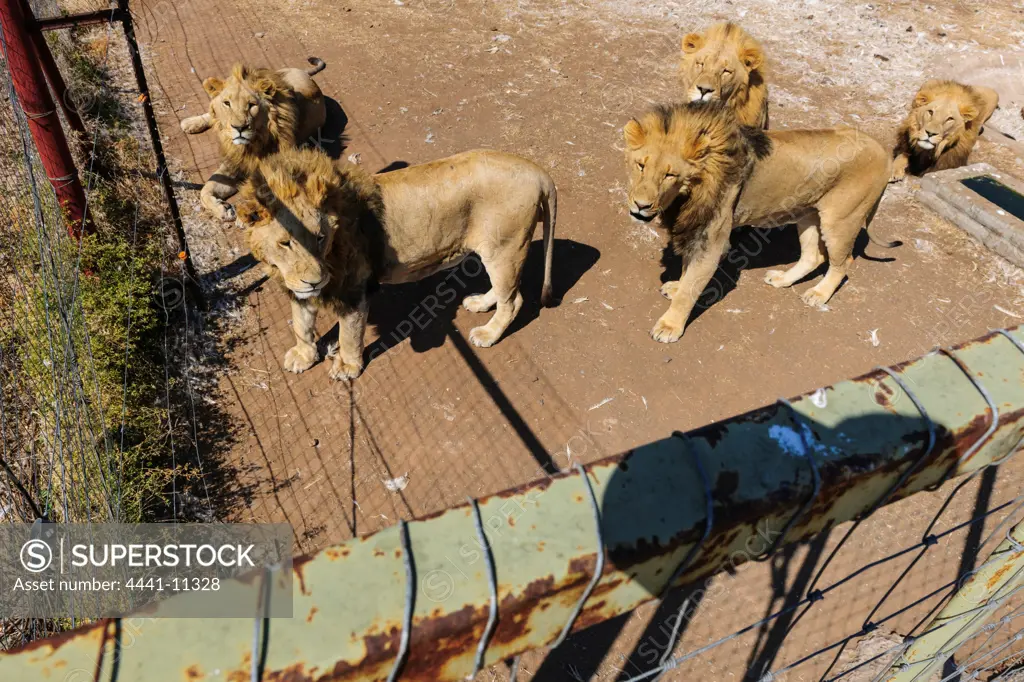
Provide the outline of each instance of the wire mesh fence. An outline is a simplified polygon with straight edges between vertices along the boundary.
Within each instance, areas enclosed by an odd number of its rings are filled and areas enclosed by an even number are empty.
[[[200,646],[189,633],[213,625],[157,621],[142,624],[119,664],[125,673],[153,667],[154,658],[175,638],[192,638],[160,672],[172,680],[181,670],[215,669],[265,680],[297,667],[346,670],[341,679],[460,679],[471,672],[478,679],[588,680],[894,680],[1012,679],[1022,654],[1023,496],[1020,484],[1021,386],[1003,380],[1024,368],[1019,329],[828,388],[830,411],[812,404],[812,394],[752,412],[522,487],[452,508],[434,518],[406,523],[333,547],[301,562],[302,589],[294,604],[299,618],[269,623],[257,611],[252,624],[220,625],[217,649]],[[624,631],[619,613],[646,626],[619,660],[611,660],[610,639],[596,632],[609,624]],[[765,563],[772,572],[766,615],[752,619],[744,588]],[[81,637],[64,644],[59,652],[68,667],[104,659],[93,638]],[[866,414],[857,397],[891,389],[900,386],[908,399]],[[259,635],[240,669],[236,657],[254,627]],[[636,607],[656,596],[654,618]],[[837,451],[831,445],[843,432],[852,434]],[[771,469],[780,480],[757,483]],[[349,637],[318,637],[324,631],[348,633]],[[684,591],[664,592],[677,579]],[[505,665],[503,658],[533,648]]]
[[[65,127],[85,190],[91,233],[70,231],[55,189],[64,179],[48,178],[29,128],[29,117],[20,101],[9,60],[15,50],[34,60],[33,49],[2,34],[0,121],[0,340],[0,516],[4,522],[132,522],[212,518],[197,442],[192,373],[198,317],[185,295],[184,266],[153,171],[152,151],[138,116],[139,93],[129,78],[128,47],[117,23],[50,34],[49,44],[68,84],[67,102],[89,123],[85,138]],[[72,617],[67,621],[4,622],[0,626],[0,649],[77,624]]]

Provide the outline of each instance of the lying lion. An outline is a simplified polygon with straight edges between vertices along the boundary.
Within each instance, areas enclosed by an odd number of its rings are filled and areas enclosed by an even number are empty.
[[[478,347],[488,347],[497,342],[521,309],[520,276],[537,221],[543,222],[545,257],[541,305],[552,305],[551,276],[557,190],[550,176],[534,163],[508,153],[480,150],[372,176],[357,167],[334,162],[318,150],[287,150],[264,159],[244,191],[239,213],[253,254],[290,293],[296,344],[285,356],[284,369],[300,373],[318,361],[315,332],[316,310],[324,307],[339,316],[339,350],[329,374],[334,379],[358,377],[363,367],[363,343],[367,314],[367,296],[378,283],[400,283],[414,281],[459,264],[471,252],[478,254],[490,278],[491,288],[487,293],[466,297],[462,304],[473,313],[497,308],[489,322],[470,331],[469,340]]]
[[[763,72],[764,55],[760,44],[736,24],[722,23],[710,27],[704,34],[690,33],[682,39],[682,56],[679,71],[687,101],[724,101],[734,108],[741,124],[768,129],[768,91]]]
[[[952,81],[930,80],[923,85],[914,98],[908,115],[898,130],[891,178],[893,182],[903,180],[908,170],[916,176],[930,171],[950,169],[965,165],[981,130],[999,104],[997,91],[987,87],[963,85]]]
[[[276,71],[252,68],[236,63],[226,81],[213,77],[207,78],[202,84],[211,98],[208,113],[181,120],[180,126],[185,133],[198,134],[214,127],[225,160],[203,186],[200,195],[201,205],[219,219],[230,222],[235,220],[235,209],[225,201],[236,193],[240,182],[253,171],[259,158],[283,149],[294,147],[313,137],[326,121],[326,109],[322,92],[311,77],[325,68],[325,62],[310,56],[311,69],[286,68]]]
[[[624,130],[629,177],[628,204],[631,216],[647,222],[660,215],[676,253],[683,258],[682,280],[664,283],[661,291],[672,303],[650,333],[657,342],[670,343],[679,340],[693,307],[728,250],[731,230],[738,225],[778,226],[796,221],[801,245],[800,260],[786,271],[769,270],[765,281],[775,287],[788,287],[808,275],[828,258],[829,267],[823,280],[802,295],[803,302],[816,307],[828,301],[845,277],[857,235],[873,215],[889,178],[890,161],[882,145],[853,129],[764,131],[740,124],[731,108],[720,103],[689,103],[655,109],[627,123]]]

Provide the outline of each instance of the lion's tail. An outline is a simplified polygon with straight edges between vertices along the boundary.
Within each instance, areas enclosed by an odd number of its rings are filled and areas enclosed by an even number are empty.
[[[306,72],[309,76],[313,76],[326,68],[326,63],[320,58],[311,56],[306,59],[311,66],[312,67],[306,69]]]
[[[542,203],[543,236],[545,255],[543,285],[541,295],[541,305],[545,307],[553,307],[559,303],[554,297],[551,284],[555,226],[557,210],[557,191],[553,182],[548,178],[548,185]]]

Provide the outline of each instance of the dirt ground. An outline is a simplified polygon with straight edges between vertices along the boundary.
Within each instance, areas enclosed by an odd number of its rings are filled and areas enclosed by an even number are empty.
[[[584,1],[463,3],[453,0],[329,1],[149,0],[133,6],[166,147],[178,170],[191,250],[208,290],[221,296],[209,322],[218,342],[204,362],[218,364],[205,401],[227,413],[206,456],[223,460],[225,515],[235,521],[288,521],[305,551],[534,479],[543,471],[587,461],[910,357],[1024,321],[1024,274],[913,201],[914,180],[888,190],[871,231],[877,238],[905,242],[892,252],[870,245],[825,311],[809,309],[797,297],[810,283],[779,291],[762,283],[765,269],[796,260],[797,242],[793,229],[735,235],[747,267],[719,271],[702,300],[706,304],[676,345],[656,344],[647,333],[667,304],[659,294],[664,240],[652,227],[631,221],[626,212],[621,125],[648,105],[678,98],[675,72],[681,35],[717,20],[735,19],[762,41],[769,58],[772,127],[856,126],[887,144],[912,93],[927,77],[956,73],[967,64],[1021,64],[1024,9],[1010,2],[781,3]],[[452,305],[436,307],[440,292],[476,293],[487,285],[476,261],[419,284],[388,287],[371,302],[370,350],[376,355],[354,385],[331,383],[323,363],[298,376],[282,373],[281,360],[292,343],[287,300],[251,266],[240,232],[199,215],[196,187],[219,164],[212,136],[185,136],[177,121],[206,110],[202,78],[224,74],[235,61],[272,66],[303,65],[310,54],[328,62],[316,80],[334,103],[324,145],[343,150],[371,170],[425,161],[476,147],[499,148],[526,156],[548,169],[560,189],[554,279],[561,307],[538,310],[542,255],[536,241],[524,277],[525,309],[496,347],[477,351],[464,339],[485,318]],[[857,582],[833,604],[818,605],[786,638],[770,627],[716,649],[664,679],[743,679],[747,669],[774,670],[857,628],[901,566],[893,565]],[[728,597],[703,607],[684,633],[680,651],[703,645],[776,609],[837,538],[724,578]],[[546,662],[527,656],[520,679],[613,679],[639,641],[657,630],[667,613],[650,606],[571,644]],[[825,579],[917,541],[948,490],[911,499],[875,515],[830,567]],[[955,576],[970,541],[966,529],[931,551],[889,603],[908,603]],[[1021,465],[1018,461],[962,490],[942,520],[950,526],[1018,495]],[[983,138],[972,158],[1024,177],[1024,160]],[[1021,102],[1006,98],[992,125],[1024,140]],[[815,659],[786,677],[815,680],[826,668]],[[892,622],[905,632],[934,605],[929,603]],[[322,318],[325,350],[336,330]],[[505,679],[505,670],[493,670],[479,679]]]

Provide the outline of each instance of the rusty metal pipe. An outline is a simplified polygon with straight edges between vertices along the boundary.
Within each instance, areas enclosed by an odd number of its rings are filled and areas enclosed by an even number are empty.
[[[791,400],[798,419],[777,403],[688,433],[685,441],[672,436],[587,466],[587,474],[599,502],[604,548],[597,547],[588,487],[578,474],[553,476],[478,501],[497,576],[499,616],[483,662],[488,665],[554,642],[592,578],[602,551],[608,563],[573,628],[578,630],[629,611],[661,594],[669,579],[698,545],[693,561],[677,577],[676,585],[691,584],[764,553],[785,532],[787,542],[795,542],[944,481],[949,472],[958,477],[1003,460],[1019,446],[1024,430],[1024,353],[1014,342],[1024,341],[1020,327],[1007,338],[995,332],[954,348],[956,358],[989,395],[985,397],[950,356],[934,353],[893,368],[899,383],[882,369]],[[386,680],[399,650],[406,601],[404,548],[397,526],[295,560],[295,618],[270,623],[265,681]],[[459,680],[471,672],[489,614],[488,564],[477,539],[472,506],[467,504],[407,524],[417,577],[410,647],[400,678],[405,681]],[[248,680],[252,657],[252,620],[161,620],[156,612],[120,621],[132,644],[120,647],[118,662],[120,680]],[[100,623],[0,656],[0,679],[64,678],[76,669],[108,681],[114,643],[107,624]],[[821,484],[808,509],[803,509],[816,490],[807,458],[814,457]],[[714,521],[705,540],[707,493],[712,497]],[[696,452],[708,478],[704,484],[689,447]]]
[[[37,57],[37,52],[28,28],[28,19],[25,15],[22,0],[0,0],[0,23],[4,36],[8,69],[20,106],[23,110],[42,165],[55,192],[58,203],[65,213],[69,234],[76,239],[95,230],[87,214],[86,197],[66,138]]]

